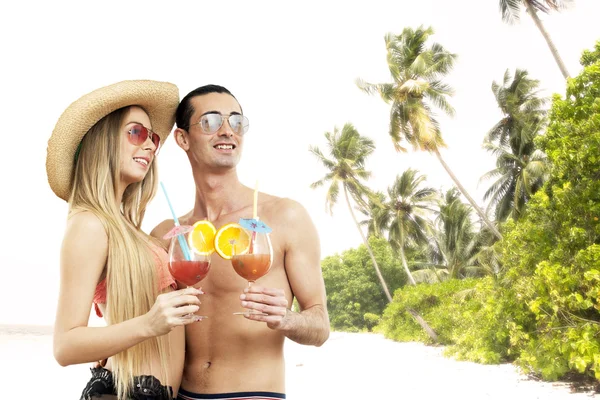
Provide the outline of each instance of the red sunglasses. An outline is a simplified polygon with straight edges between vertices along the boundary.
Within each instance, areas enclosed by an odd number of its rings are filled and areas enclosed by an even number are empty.
[[[136,124],[127,132],[129,133],[128,138],[130,143],[137,146],[141,146],[145,143],[149,135],[155,147],[155,155],[158,151],[160,146],[160,139],[159,135],[153,132],[140,124]]]

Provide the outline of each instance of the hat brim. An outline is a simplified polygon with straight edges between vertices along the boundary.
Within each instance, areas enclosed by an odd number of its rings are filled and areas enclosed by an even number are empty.
[[[83,96],[71,104],[61,115],[48,142],[46,168],[49,184],[56,195],[67,202],[70,194],[74,164],[75,154],[82,139],[94,124],[112,112],[124,107],[136,105],[144,109],[148,115],[154,132],[157,132],[163,144],[171,131],[175,121],[175,112],[179,102],[179,92],[177,86],[171,83],[146,80],[135,80],[116,83],[96,90]]]

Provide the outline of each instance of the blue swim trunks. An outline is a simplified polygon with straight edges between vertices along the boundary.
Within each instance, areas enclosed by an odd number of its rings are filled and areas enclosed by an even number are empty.
[[[285,394],[269,392],[238,392],[234,393],[212,394],[199,394],[180,389],[178,393],[177,400],[193,400],[202,399],[225,400],[273,400],[284,399],[286,398]]]

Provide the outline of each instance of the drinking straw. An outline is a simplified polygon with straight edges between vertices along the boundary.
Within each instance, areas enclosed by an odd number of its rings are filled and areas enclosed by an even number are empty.
[[[253,217],[256,221],[258,219],[257,212],[257,208],[258,190],[258,179],[255,184],[254,196],[253,211]]]
[[[258,179],[255,184],[254,196],[253,205],[253,219],[257,221],[258,221],[257,209],[258,189]],[[253,249],[255,244],[256,238],[256,231],[253,231],[252,234],[249,252],[253,254]]]
[[[178,234],[177,237],[184,256],[187,261],[191,261],[190,251],[186,242],[182,234]],[[161,180],[160,184],[172,214],[175,226],[180,226],[178,219],[175,213],[168,196],[164,185]]]

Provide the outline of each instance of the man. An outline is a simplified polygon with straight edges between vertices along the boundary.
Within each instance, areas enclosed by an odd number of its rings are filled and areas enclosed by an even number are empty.
[[[258,215],[272,230],[273,261],[270,271],[250,288],[245,280],[236,274],[230,261],[222,258],[215,252],[211,259],[211,271],[202,282],[203,297],[200,313],[209,317],[200,323],[189,325],[186,331],[186,358],[179,399],[216,398],[273,399],[285,398],[285,377],[283,347],[285,337],[301,344],[321,346],[329,337],[329,321],[326,305],[325,289],[320,266],[320,246],[317,232],[306,210],[295,201],[260,193],[258,197]],[[199,220],[208,219],[217,228],[244,218],[253,218],[253,189],[242,185],[238,179],[236,168],[241,156],[248,123],[236,98],[224,86],[208,85],[196,89],[183,98],[177,110],[175,137],[177,143],[187,154],[192,168],[196,189],[194,208],[180,219],[180,223],[190,225]],[[152,235],[160,238],[173,227],[173,220],[166,220],[153,230]],[[232,314],[243,308],[265,314],[237,316]],[[290,310],[294,296],[300,307],[300,313]],[[214,396],[200,397],[207,394]]]

